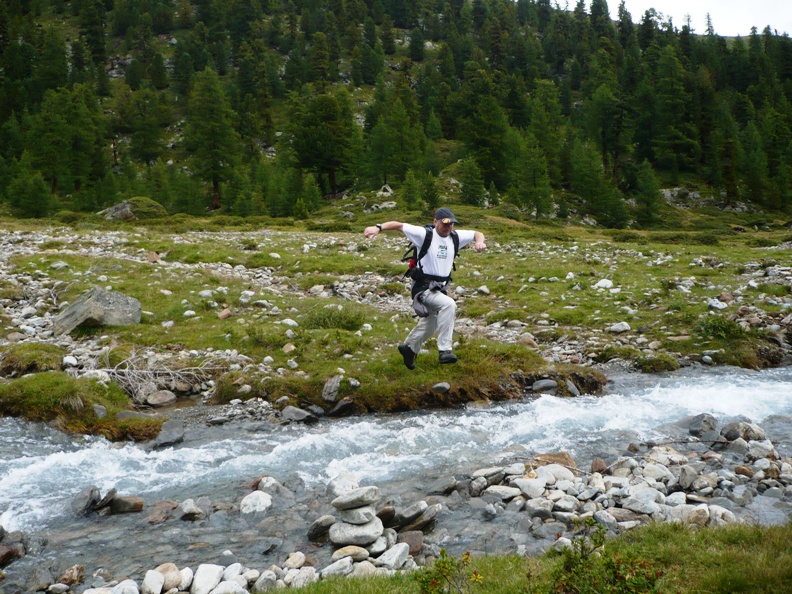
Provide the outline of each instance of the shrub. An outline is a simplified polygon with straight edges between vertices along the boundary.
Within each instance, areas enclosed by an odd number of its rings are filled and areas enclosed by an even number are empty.
[[[727,340],[742,337],[745,333],[742,327],[736,322],[722,316],[715,315],[707,316],[699,325],[699,331],[704,337],[712,339],[720,339]]]
[[[633,360],[640,355],[640,351],[632,347],[620,347],[612,345],[606,345],[596,358],[597,362],[603,363],[617,358],[627,360]]]
[[[639,234],[635,232],[627,231],[619,231],[612,234],[613,241],[619,243],[624,243],[628,242],[633,243],[646,243],[646,239]]]
[[[657,592],[657,583],[663,575],[662,570],[655,568],[652,561],[630,559],[617,556],[604,547],[605,541],[605,529],[591,518],[587,518],[584,522],[578,524],[577,533],[572,540],[572,546],[562,552],[562,562],[554,573],[551,592],[555,594],[632,594]]]
[[[363,311],[348,305],[342,306],[331,305],[320,309],[315,309],[308,313],[300,324],[307,329],[338,329],[352,331],[358,330],[366,320],[366,316]]]
[[[680,368],[679,362],[673,357],[664,353],[660,353],[654,356],[644,356],[638,357],[635,361],[635,366],[645,373],[651,373],[667,371],[674,371]]]
[[[57,222],[64,224],[70,224],[75,223],[85,218],[87,216],[83,213],[79,213],[67,210],[63,210],[56,213],[53,217]]]
[[[480,581],[484,578],[475,570],[468,569],[470,562],[470,554],[466,553],[459,558],[448,555],[445,549],[441,549],[439,558],[435,560],[433,565],[415,573],[415,577],[420,589],[420,594],[442,594],[449,593],[463,594],[470,593],[472,585]]]
[[[306,226],[307,230],[311,231],[330,232],[351,232],[352,228],[349,222],[341,221],[333,221],[329,222],[325,221],[307,221]]]

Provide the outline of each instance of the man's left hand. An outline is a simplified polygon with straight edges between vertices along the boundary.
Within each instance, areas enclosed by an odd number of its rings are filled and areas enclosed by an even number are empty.
[[[475,249],[477,253],[479,253],[487,249],[486,243],[482,242],[476,242],[474,245],[474,249]]]

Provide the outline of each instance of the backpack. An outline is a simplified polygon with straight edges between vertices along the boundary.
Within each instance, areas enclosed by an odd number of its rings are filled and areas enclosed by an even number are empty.
[[[408,268],[403,278],[409,277],[413,278],[416,272],[423,269],[420,263],[422,259],[427,253],[433,238],[434,228],[433,224],[425,224],[426,235],[419,250],[414,244],[410,243],[402,258],[402,262],[408,262]],[[452,239],[454,251],[453,258],[455,260],[459,251],[459,237],[455,230],[450,233]],[[453,270],[456,271],[455,263],[452,263]]]

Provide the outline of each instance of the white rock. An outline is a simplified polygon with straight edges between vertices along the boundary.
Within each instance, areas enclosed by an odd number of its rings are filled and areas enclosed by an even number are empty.
[[[351,509],[339,511],[339,518],[344,522],[351,524],[360,525],[365,524],[373,520],[376,515],[376,511],[374,507],[370,505]]]
[[[213,564],[200,564],[194,575],[190,591],[191,594],[209,594],[220,582],[223,575],[224,567]]]
[[[484,494],[489,494],[494,495],[504,501],[510,500],[522,493],[521,489],[516,487],[511,487],[499,485],[492,485],[484,490]]]
[[[63,357],[62,364],[63,367],[75,367],[78,365],[78,361],[75,356],[70,355],[68,355]]]
[[[241,514],[264,512],[268,510],[272,505],[272,498],[269,494],[262,491],[254,491],[243,498],[240,504],[240,510]]]
[[[233,563],[225,568],[224,573],[223,571],[222,581],[229,581],[242,574],[242,565],[239,563]]]
[[[251,590],[251,594],[259,594],[274,589],[278,580],[277,576],[272,570],[263,570]]]
[[[165,580],[165,576],[161,573],[153,570],[146,571],[146,573],[140,588],[140,594],[161,594]]]
[[[608,327],[608,331],[615,333],[621,333],[629,331],[631,329],[630,325],[626,322],[620,322]]]
[[[594,288],[598,289],[602,288],[603,289],[609,289],[613,287],[613,282],[609,279],[601,279],[601,280],[597,282],[594,286]]]
[[[283,569],[298,569],[302,568],[305,563],[306,559],[305,554],[299,551],[295,551],[290,554],[287,559],[282,565]]]
[[[209,594],[248,594],[247,590],[241,585],[236,581],[232,580],[228,581],[221,581]]]
[[[544,472],[549,472],[555,479],[555,481],[560,481],[565,480],[574,481],[575,477],[574,473],[567,468],[559,464],[550,464],[537,468],[537,478],[540,478],[540,472],[543,468]]]
[[[351,509],[375,503],[380,499],[380,492],[378,487],[374,486],[368,486],[351,490],[339,496],[332,500],[331,505],[339,510]]]
[[[383,534],[383,526],[381,520],[375,517],[371,522],[363,525],[354,525],[341,522],[337,522],[330,527],[329,536],[332,543],[338,545],[355,545],[364,546],[375,542]]]
[[[349,575],[353,570],[353,563],[351,557],[345,557],[328,566],[320,572],[320,577],[323,579],[333,575]]]
[[[402,567],[409,557],[409,545],[406,543],[397,543],[376,559],[373,562],[376,566],[385,567],[389,569],[399,569]]]
[[[192,584],[194,575],[193,571],[190,567],[184,567],[180,572],[181,580],[178,586],[178,590],[183,592],[188,591]]]
[[[291,588],[302,588],[316,581],[318,581],[319,577],[314,567],[309,566],[300,568],[297,574],[293,579],[291,583]]]
[[[518,488],[530,499],[541,497],[545,490],[546,481],[538,478],[535,479],[521,478],[513,480],[511,484]]]
[[[139,590],[137,584],[133,580],[129,579],[121,582],[112,589],[112,594],[139,594]]]

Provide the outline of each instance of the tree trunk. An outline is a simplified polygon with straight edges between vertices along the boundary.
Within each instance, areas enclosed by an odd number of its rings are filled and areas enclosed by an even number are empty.
[[[335,172],[335,169],[330,169],[328,173],[329,182],[331,187],[331,192],[334,196],[335,195],[337,191],[337,184]]]
[[[212,196],[213,197],[212,204],[212,210],[216,210],[220,209],[221,205],[220,200],[220,193],[219,180],[216,178],[212,180],[213,187],[213,191]]]

